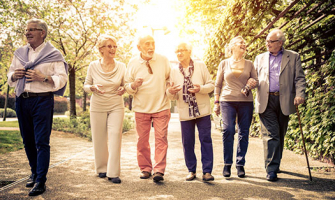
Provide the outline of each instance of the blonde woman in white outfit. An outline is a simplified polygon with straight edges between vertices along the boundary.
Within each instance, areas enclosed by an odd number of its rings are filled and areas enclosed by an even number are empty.
[[[97,46],[102,58],[98,60],[91,62],[88,69],[86,79],[84,85],[84,90],[87,92],[92,92],[90,107],[90,114],[92,137],[95,159],[95,168],[96,172],[100,178],[104,178],[107,176],[110,181],[114,183],[121,183],[120,174],[121,137],[124,114],[124,105],[122,95],[125,91],[124,87],[124,75],[126,67],[124,63],[119,62],[114,59],[117,47],[115,38],[107,35],[103,35],[99,38]]]

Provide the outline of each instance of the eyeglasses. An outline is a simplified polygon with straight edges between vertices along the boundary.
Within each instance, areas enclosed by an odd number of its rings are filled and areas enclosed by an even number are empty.
[[[153,74],[152,68],[151,67],[148,60],[147,62],[146,60],[146,65],[148,68],[148,70],[149,74]]]
[[[181,53],[187,52],[189,50],[185,49],[179,49],[175,51],[176,54]]]
[[[272,44],[279,41],[280,40],[266,40],[266,43],[268,43]]]
[[[100,48],[104,47],[108,47],[109,49],[113,49],[114,48],[115,49],[119,46],[113,45],[106,45],[108,46],[103,46]]]
[[[28,32],[39,31],[43,31],[43,29],[33,28],[28,28],[30,29],[26,29],[25,32],[27,33]]]

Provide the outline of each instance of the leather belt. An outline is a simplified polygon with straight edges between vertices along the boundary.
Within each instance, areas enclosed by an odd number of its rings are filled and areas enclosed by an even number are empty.
[[[37,93],[25,92],[23,92],[20,96],[20,97],[25,98],[33,97],[42,96],[49,96],[53,94],[52,92]]]
[[[269,92],[270,95],[279,96],[279,91],[275,92]]]

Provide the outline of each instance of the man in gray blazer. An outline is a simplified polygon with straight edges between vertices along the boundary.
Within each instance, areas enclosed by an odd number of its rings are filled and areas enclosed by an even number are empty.
[[[284,33],[278,29],[273,29],[268,35],[266,39],[266,46],[268,51],[257,56],[254,62],[255,69],[258,75],[259,85],[256,93],[255,108],[256,113],[259,113],[264,149],[265,166],[267,174],[266,178],[269,181],[276,181],[279,170],[283,150],[284,140],[288,125],[289,115],[295,112],[295,106],[304,103],[305,99],[305,91],[306,85],[305,76],[301,64],[300,55],[296,52],[284,49],[283,46],[285,39]]]

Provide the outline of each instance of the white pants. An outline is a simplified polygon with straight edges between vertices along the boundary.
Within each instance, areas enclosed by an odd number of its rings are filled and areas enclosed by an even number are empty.
[[[93,145],[94,149],[95,163],[95,167],[96,173],[107,173],[107,177],[111,178],[120,176],[120,162],[122,130],[124,114],[124,109],[118,109],[118,110],[106,112],[91,112],[90,114],[92,137]]]

